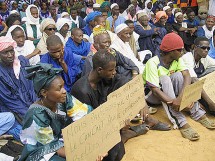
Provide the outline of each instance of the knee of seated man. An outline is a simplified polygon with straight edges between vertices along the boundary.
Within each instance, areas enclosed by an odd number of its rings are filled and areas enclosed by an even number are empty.
[[[171,83],[171,79],[170,76],[164,75],[162,76],[160,76],[159,81],[160,79],[160,83],[163,85],[164,84],[170,84]]]

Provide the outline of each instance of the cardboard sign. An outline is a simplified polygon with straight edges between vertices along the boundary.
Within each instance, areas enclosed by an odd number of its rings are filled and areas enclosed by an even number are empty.
[[[63,129],[63,136],[66,155],[67,161],[95,161],[98,155],[102,155],[107,153],[110,149],[118,143],[121,139],[119,131],[119,126],[117,118],[117,109],[112,106],[111,102],[106,102],[97,108],[89,114],[85,116],[81,119],[75,122]]]
[[[203,89],[203,84],[204,86],[205,79],[203,79],[201,80],[196,82],[185,87],[183,94],[181,103],[179,111],[180,111],[189,106],[194,102],[195,102],[201,98],[201,93]]]
[[[128,119],[132,119],[145,105],[143,81],[140,74],[119,89],[115,91],[108,96],[108,101],[98,107],[93,111],[89,114],[80,119],[63,129],[62,133],[63,133],[64,144],[65,148],[66,156],[67,161],[95,161],[98,156],[105,154],[122,139],[119,132],[121,128],[125,126],[124,120]]]
[[[204,90],[211,100],[215,103],[215,80],[214,82],[215,78],[215,72],[211,72],[213,73],[208,74],[205,76],[201,78],[201,80],[204,79],[206,79],[203,87]]]
[[[116,107],[118,110],[118,119],[121,128],[126,124],[124,123],[126,119],[132,119],[137,115],[139,111],[145,107],[146,103],[145,101],[144,88],[143,82],[142,75],[138,75],[132,80],[117,90],[111,93],[108,97],[108,101],[112,101],[115,108]]]

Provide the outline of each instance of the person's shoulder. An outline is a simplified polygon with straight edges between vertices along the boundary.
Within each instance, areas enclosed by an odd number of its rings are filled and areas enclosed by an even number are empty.
[[[25,42],[24,46],[26,46],[28,48],[34,46],[35,47],[33,43],[33,41],[29,40],[25,40]]]
[[[151,58],[146,62],[149,63],[156,63],[156,64],[160,62],[159,59],[159,57],[157,56],[155,56]]]
[[[25,66],[29,65],[29,60],[22,55],[19,55],[18,58],[20,61],[21,66],[25,67]]]
[[[89,84],[88,79],[88,75],[86,75],[82,77],[75,82],[73,86],[73,90],[74,88],[78,88],[78,90],[80,90],[83,89],[78,87],[82,87],[88,84]]]
[[[113,20],[113,17],[111,16],[110,15],[107,19],[108,21]]]
[[[193,57],[193,56],[192,52],[186,52],[182,57],[182,58],[185,57]]]
[[[71,45],[73,41],[71,37],[69,37],[65,45],[65,47],[71,47]]]
[[[48,115],[52,113],[51,110],[45,107],[35,103],[31,105],[28,110],[26,114],[26,118],[31,118],[39,125],[44,127],[48,126],[50,122],[49,120],[50,120]]]
[[[131,80],[130,77],[127,77],[121,74],[116,74],[116,76],[114,78],[114,84],[117,84],[115,83],[119,84],[119,87],[123,86],[125,84]]]
[[[75,93],[79,93],[86,94],[90,91],[88,90],[90,86],[90,85],[88,81],[88,75],[86,75],[82,77],[75,82],[72,88],[72,94]]]

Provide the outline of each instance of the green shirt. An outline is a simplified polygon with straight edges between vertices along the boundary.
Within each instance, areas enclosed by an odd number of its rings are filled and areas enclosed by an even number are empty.
[[[160,88],[159,82],[159,77],[167,75],[168,76],[176,72],[180,72],[186,70],[187,68],[184,63],[182,59],[180,57],[178,61],[174,60],[168,69],[161,65],[161,64],[160,60],[158,56],[154,56],[153,58],[149,59],[147,63],[146,64],[143,74],[144,85],[146,84],[153,87],[157,87]]]

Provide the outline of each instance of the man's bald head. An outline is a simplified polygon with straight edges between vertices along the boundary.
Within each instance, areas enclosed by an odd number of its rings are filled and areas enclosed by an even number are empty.
[[[73,30],[72,28],[71,35],[74,35],[81,32],[83,33],[83,31],[79,28],[74,28]]]
[[[83,39],[83,31],[79,28],[74,28],[71,33],[71,37],[75,43],[80,44],[82,43]]]

